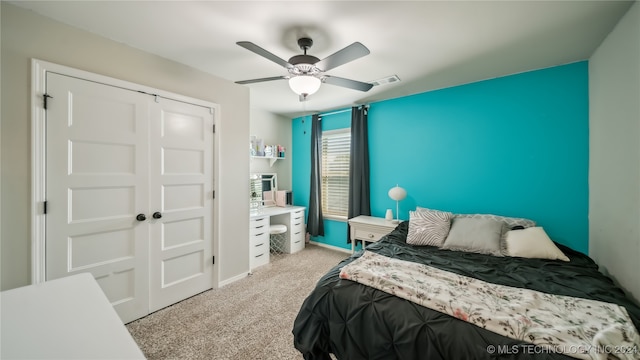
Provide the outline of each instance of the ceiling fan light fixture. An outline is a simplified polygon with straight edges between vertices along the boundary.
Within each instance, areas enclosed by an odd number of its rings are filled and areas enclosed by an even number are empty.
[[[321,83],[320,79],[314,76],[308,75],[297,75],[299,76],[294,76],[289,79],[289,86],[296,94],[301,95],[311,95],[318,91],[320,87]]]

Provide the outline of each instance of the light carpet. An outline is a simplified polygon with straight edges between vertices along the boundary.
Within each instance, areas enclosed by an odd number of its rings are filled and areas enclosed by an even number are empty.
[[[301,354],[294,348],[292,330],[294,320],[304,300],[315,286],[318,280],[331,268],[350,255],[346,253],[308,244],[301,253],[273,256],[271,263],[255,269],[252,275],[221,288],[207,291],[149,315],[126,325],[128,329],[146,357],[150,359],[232,359],[236,360],[263,359],[302,359]]]

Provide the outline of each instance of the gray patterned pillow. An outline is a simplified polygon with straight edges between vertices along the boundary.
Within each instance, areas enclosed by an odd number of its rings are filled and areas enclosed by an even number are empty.
[[[449,232],[453,213],[426,209],[423,208],[421,211],[410,211],[410,219],[407,238],[407,243],[411,245],[417,245],[421,246],[428,245],[440,247],[444,242]]]

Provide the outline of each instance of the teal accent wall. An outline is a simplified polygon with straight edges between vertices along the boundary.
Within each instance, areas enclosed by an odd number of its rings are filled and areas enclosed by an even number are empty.
[[[407,190],[407,198],[400,202],[400,219],[409,219],[409,211],[419,206],[461,213],[487,213],[532,219],[545,229],[552,239],[584,253],[588,253],[588,163],[589,145],[588,62],[584,61],[570,64],[512,75],[370,104],[369,129],[372,215],[382,217],[388,207],[395,211],[396,203],[387,196],[388,189],[398,184]],[[308,205],[310,142],[310,117],[293,119],[293,187],[296,205]],[[329,224],[331,231],[317,241],[346,248],[346,223]],[[324,117],[323,126],[348,126],[350,112]]]

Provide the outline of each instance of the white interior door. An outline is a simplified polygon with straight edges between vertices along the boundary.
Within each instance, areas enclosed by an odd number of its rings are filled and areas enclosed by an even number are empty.
[[[130,91],[53,73],[47,73],[47,93],[52,96],[47,111],[47,180],[46,279],[50,280],[82,272],[91,272],[120,316],[126,322],[148,314],[148,247],[149,227],[147,222],[135,220],[137,215],[148,211],[148,167],[149,101],[148,96]]]
[[[162,98],[152,109],[152,120],[150,124],[150,211],[153,215],[151,221],[150,254],[151,262],[150,277],[150,310],[154,311],[211,288],[213,276],[212,234],[213,212],[213,126],[214,122],[212,109]]]
[[[82,272],[91,272],[124,322],[128,322],[212,287],[213,283],[213,130],[214,116],[210,108],[167,99],[64,75],[47,72],[47,94],[53,97],[46,112],[47,126],[46,192],[47,196],[46,235],[46,279],[50,280]]]

